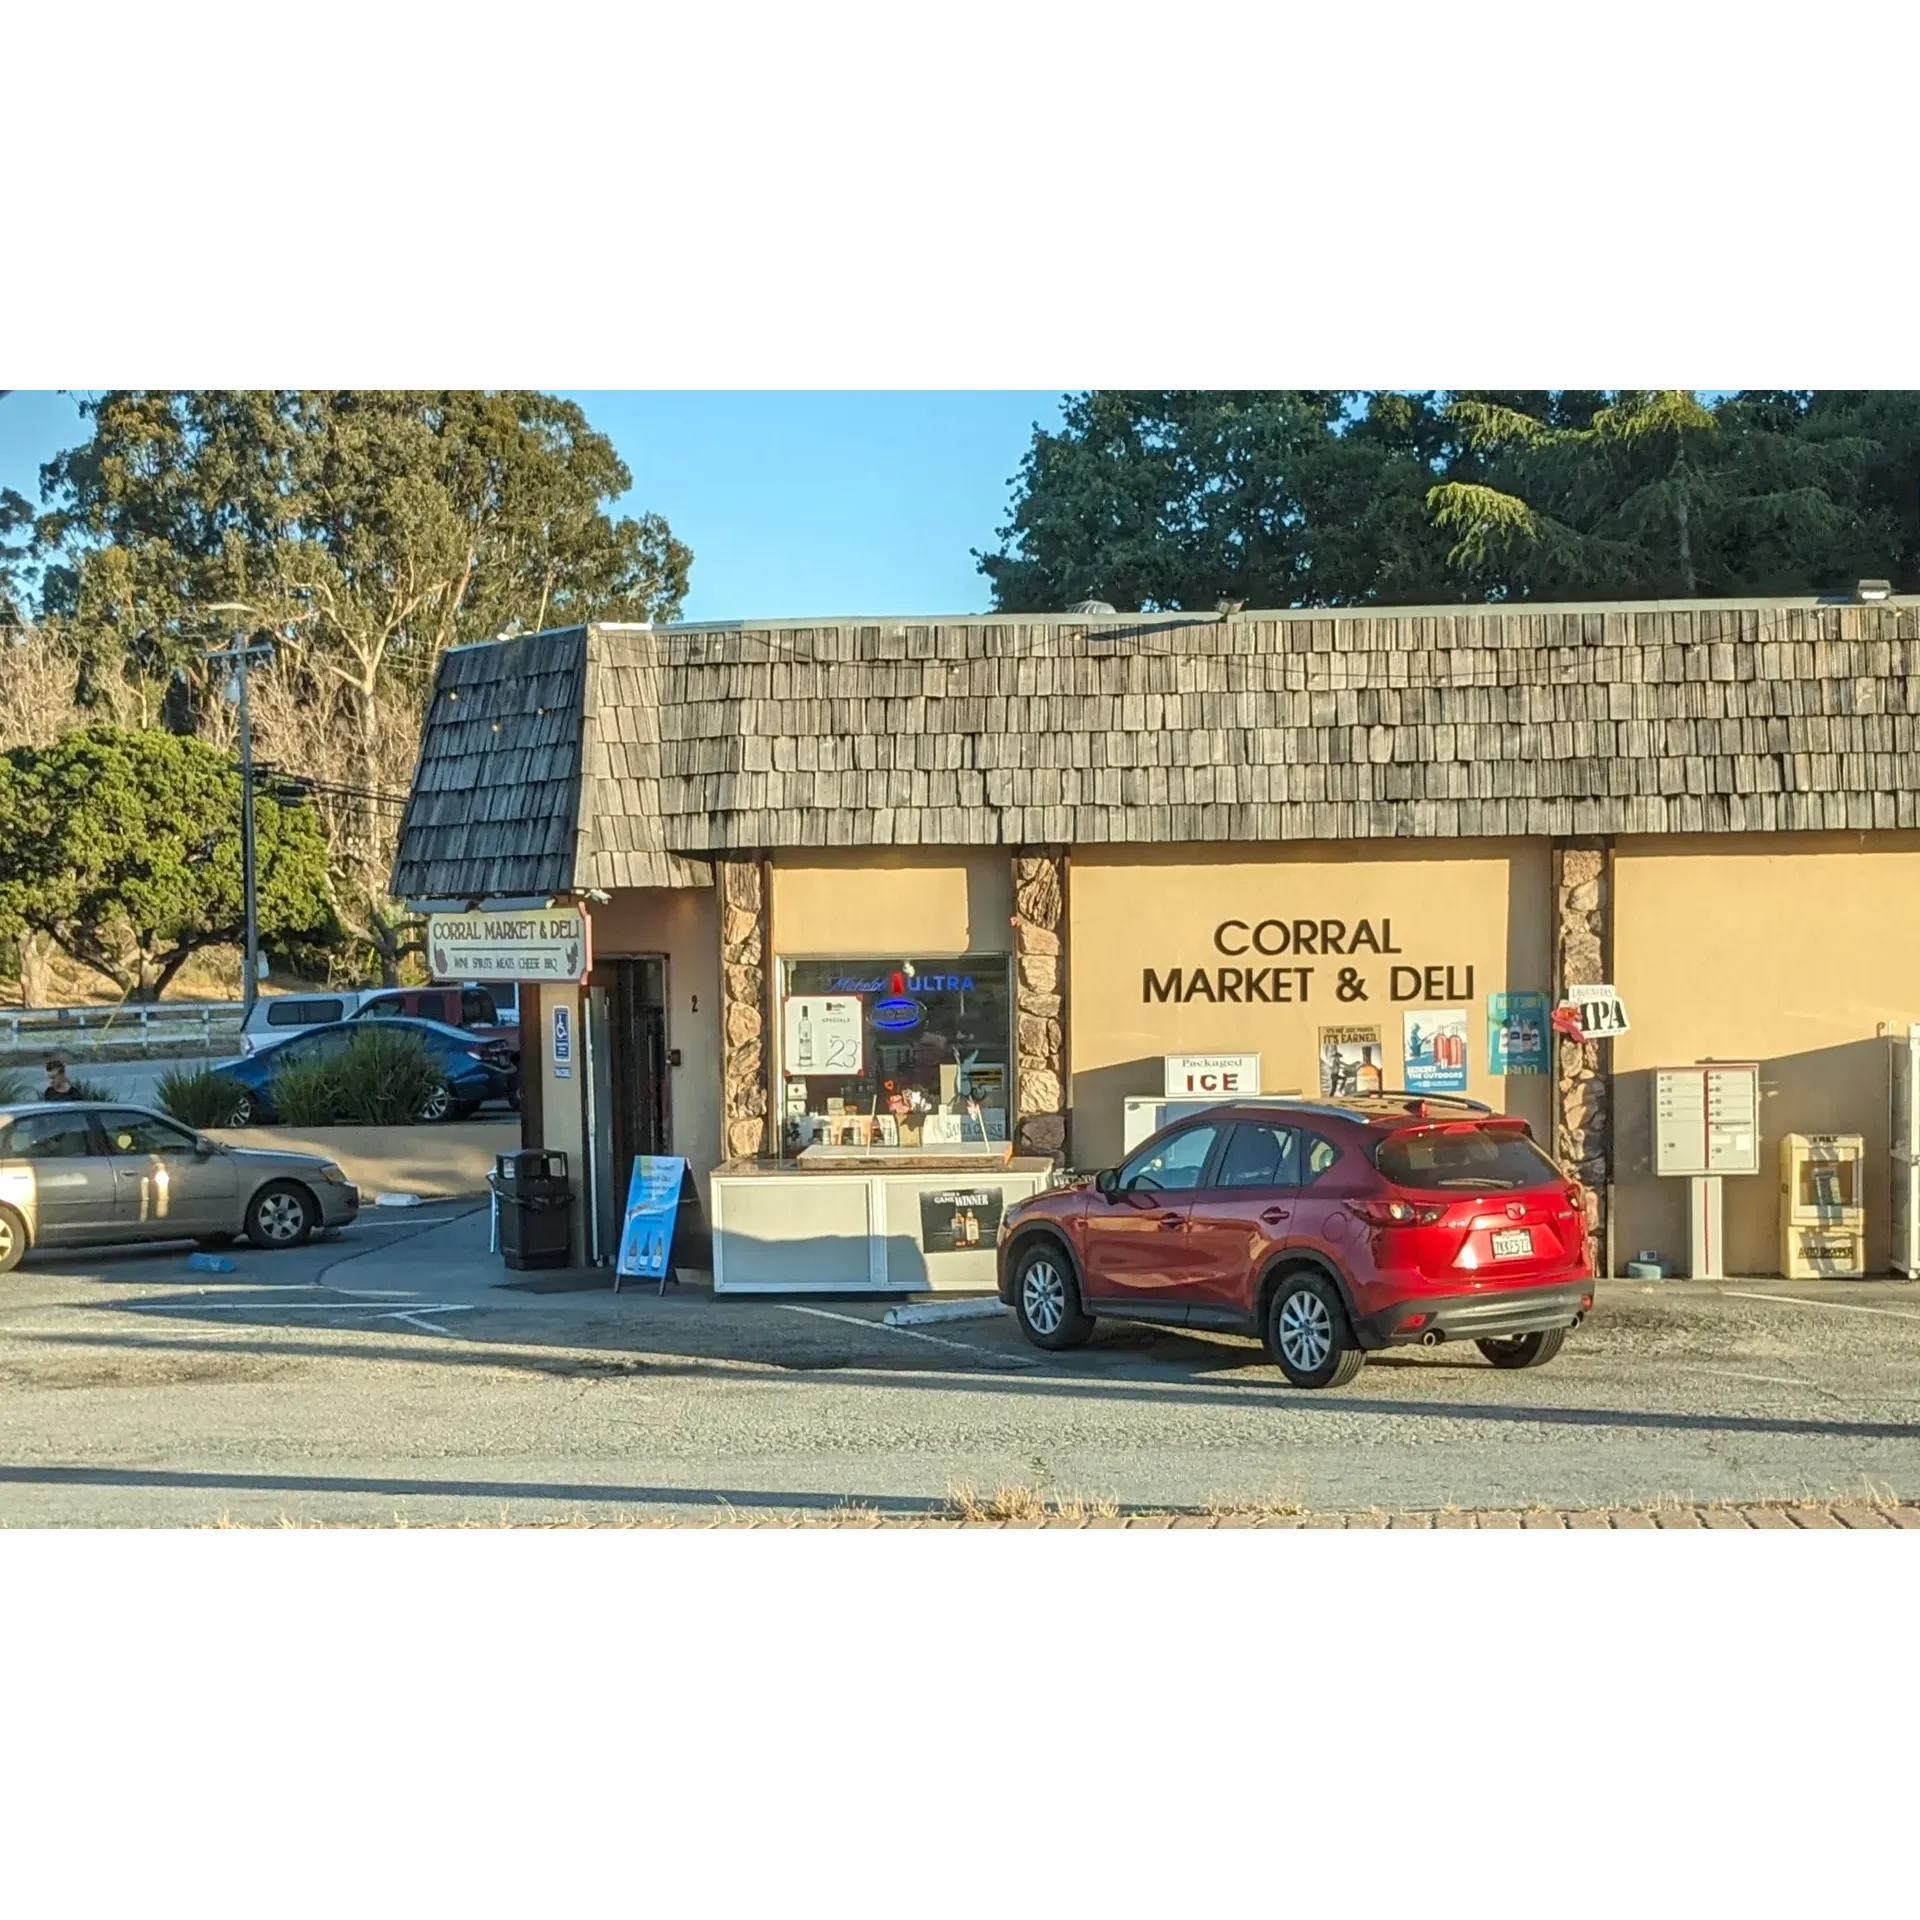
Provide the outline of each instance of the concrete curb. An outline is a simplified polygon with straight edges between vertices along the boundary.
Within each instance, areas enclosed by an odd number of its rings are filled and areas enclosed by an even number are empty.
[[[889,1308],[883,1316],[883,1324],[889,1327],[910,1327],[958,1321],[995,1319],[1009,1311],[996,1296],[942,1302],[914,1304]]]

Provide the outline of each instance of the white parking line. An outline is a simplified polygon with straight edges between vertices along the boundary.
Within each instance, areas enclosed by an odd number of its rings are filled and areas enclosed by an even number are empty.
[[[285,1303],[269,1300],[248,1302],[168,1302],[130,1303],[124,1311],[183,1316],[228,1311],[239,1313],[279,1312],[284,1313],[357,1313],[379,1318],[405,1318],[407,1313],[380,1312],[378,1302],[371,1300],[352,1300],[323,1303]],[[442,1313],[473,1310],[471,1303],[423,1303],[405,1311]]]
[[[1862,1304],[1774,1295],[1733,1289],[1723,1289],[1726,1296],[1774,1303],[1868,1314],[1920,1322],[1920,1313],[1907,1312]]]

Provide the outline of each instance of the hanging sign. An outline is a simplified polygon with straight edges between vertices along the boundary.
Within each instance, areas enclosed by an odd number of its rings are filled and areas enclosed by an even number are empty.
[[[435,980],[515,980],[584,982],[591,964],[589,923],[583,912],[570,908],[551,908],[521,913],[439,913],[427,915],[427,952]]]
[[[798,995],[787,998],[783,1011],[783,1069],[788,1076],[822,1075],[858,1076],[864,1068],[864,1030],[861,999],[857,996],[821,995]]]
[[[636,1156],[630,1180],[616,1269],[617,1277],[664,1279],[668,1272],[686,1164],[682,1158],[667,1156]]]
[[[1164,1097],[1169,1098],[1258,1096],[1261,1083],[1261,1055],[1256,1053],[1165,1055],[1164,1059]]]
[[[1539,1075],[1549,1071],[1547,1038],[1549,1033],[1548,996],[1541,992],[1490,993],[1487,997],[1488,1072],[1493,1075]]]
[[[1465,1092],[1467,1084],[1467,1015],[1464,1009],[1439,1008],[1403,1014],[1403,1058],[1404,1090],[1413,1093]]]
[[[1594,1040],[1609,1038],[1630,1031],[1630,1025],[1623,1001],[1613,985],[1578,985],[1566,989],[1566,1001],[1577,1011],[1584,1040]]]

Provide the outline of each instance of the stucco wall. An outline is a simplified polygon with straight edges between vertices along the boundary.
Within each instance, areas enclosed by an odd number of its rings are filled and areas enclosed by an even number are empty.
[[[1318,1030],[1322,1025],[1378,1024],[1388,1086],[1399,1085],[1403,1013],[1427,1005],[1465,1007],[1468,1013],[1468,1095],[1527,1118],[1541,1142],[1549,1143],[1549,1077],[1487,1074],[1486,997],[1492,991],[1550,990],[1551,934],[1548,842],[1422,842],[1360,849],[1304,843],[1260,857],[1241,847],[1078,848],[1068,863],[1069,1061],[1073,1092],[1071,1158],[1080,1167],[1112,1163],[1121,1153],[1123,1098],[1161,1090],[1163,1054],[1185,1051],[1260,1051],[1265,1092],[1318,1093]],[[1148,996],[1142,973],[1238,965],[1292,970],[1288,1002],[1157,1001]],[[1312,921],[1317,950],[1328,919],[1342,922],[1336,941],[1350,943],[1364,919],[1386,952],[1294,953],[1293,921]],[[1228,948],[1251,942],[1251,929],[1271,918],[1288,924],[1288,952],[1228,954],[1215,941],[1229,920],[1245,924],[1223,935]],[[1418,992],[1395,1000],[1394,967],[1418,970]],[[1366,999],[1339,998],[1340,971],[1352,968]]]
[[[591,907],[595,962],[620,956],[665,955],[667,963],[667,1047],[681,1052],[681,1066],[669,1070],[669,1111],[674,1151],[691,1160],[704,1197],[707,1172],[720,1158],[720,1003],[716,889],[704,888],[616,891],[609,902]]]
[[[363,1205],[370,1205],[380,1193],[411,1193],[427,1198],[484,1194],[497,1156],[520,1146],[520,1123],[513,1117],[497,1117],[417,1126],[257,1127],[207,1130],[211,1137],[238,1148],[311,1154],[334,1161],[360,1190]]]
[[[1761,1173],[1724,1181],[1727,1270],[1732,1274],[1778,1272],[1778,1142],[1787,1131],[1860,1132],[1867,1141],[1868,1270],[1885,1272],[1888,1261],[1888,1049],[1881,1027],[1920,1019],[1920,834],[1880,833],[1619,840],[1615,848],[1615,972],[1633,1027],[1614,1046],[1617,1262],[1643,1248],[1660,1251],[1683,1269],[1687,1250],[1687,1182],[1651,1173],[1653,1070],[1710,1058],[1761,1062]]]
[[[947,849],[859,849],[846,852],[774,856],[771,926],[776,956],[881,957],[1012,951],[1012,885],[1009,853]]]

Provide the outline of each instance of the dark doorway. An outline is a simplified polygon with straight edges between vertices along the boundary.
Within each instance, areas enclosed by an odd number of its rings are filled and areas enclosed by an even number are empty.
[[[666,1025],[666,962],[661,956],[601,960],[599,968],[610,975],[608,997],[610,1109],[615,1205],[620,1205],[635,1155],[663,1155],[672,1152]]]

